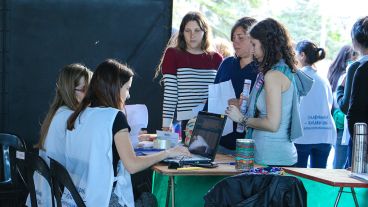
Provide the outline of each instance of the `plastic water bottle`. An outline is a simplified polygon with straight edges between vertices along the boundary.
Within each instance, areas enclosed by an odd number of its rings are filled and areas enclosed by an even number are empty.
[[[251,85],[251,80],[247,79],[245,79],[244,82],[243,92],[242,93],[243,99],[242,103],[240,107],[240,112],[241,110],[242,114],[245,114],[247,110],[247,101],[249,97]],[[243,133],[246,127],[239,123],[237,123],[237,126],[236,131],[240,133]]]
[[[177,122],[173,123],[172,132],[180,134],[179,135],[179,141],[182,141],[182,137],[181,122],[179,121],[175,121]]]

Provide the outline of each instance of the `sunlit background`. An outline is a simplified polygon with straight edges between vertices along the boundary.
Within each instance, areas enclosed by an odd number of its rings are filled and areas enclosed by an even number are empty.
[[[178,29],[182,18],[188,11],[199,11],[203,13],[209,21],[212,28],[214,38],[224,38],[230,41],[230,31],[232,26],[236,20],[244,16],[250,16],[260,20],[269,17],[275,18],[286,26],[292,37],[294,42],[296,42],[307,39],[313,41],[320,47],[325,49],[327,54],[326,59],[317,63],[318,72],[326,77],[329,66],[332,61],[341,47],[347,44],[351,44],[350,33],[352,26],[357,19],[367,15],[368,0],[265,0],[174,0],[173,9],[173,18],[172,25],[174,29]],[[332,164],[334,155],[334,149],[332,148],[328,161],[327,168],[332,168]]]
[[[351,44],[350,35],[350,31],[353,24],[358,18],[368,15],[367,9],[368,7],[368,1],[364,0],[288,0],[174,0],[173,9],[173,28],[178,29],[182,18],[188,11],[201,11],[209,21],[213,31],[214,38],[219,37],[229,40],[230,32],[232,26],[236,20],[244,16],[250,16],[260,20],[269,17],[275,18],[286,26],[295,42],[307,39],[313,41],[326,50],[327,56],[325,60],[319,62],[318,67],[321,74],[326,75],[330,63],[342,46],[346,44]]]

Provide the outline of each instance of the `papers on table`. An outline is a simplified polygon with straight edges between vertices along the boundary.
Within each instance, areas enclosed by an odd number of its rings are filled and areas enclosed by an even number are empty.
[[[226,107],[228,106],[228,100],[232,98],[236,98],[234,90],[231,81],[229,80],[230,81],[222,82],[223,83],[209,85],[208,107],[208,112],[210,112],[220,114],[225,114]],[[229,117],[226,122],[224,130],[222,135],[224,136],[232,132],[233,132],[233,122]]]
[[[170,147],[174,147],[178,144],[179,140],[179,134],[177,133],[172,132],[164,131],[157,130],[156,133],[157,131],[157,139],[168,140],[170,141]]]
[[[148,122],[148,110],[145,104],[136,104],[134,105],[127,105],[125,106],[127,119],[129,125],[131,129],[130,134],[132,144],[134,148],[136,148],[138,144],[139,140],[138,139],[139,132],[140,132],[142,128],[147,128]]]

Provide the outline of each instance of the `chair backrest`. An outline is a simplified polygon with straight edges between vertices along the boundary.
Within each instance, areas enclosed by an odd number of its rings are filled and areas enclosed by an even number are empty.
[[[78,192],[73,182],[73,181],[65,167],[61,164],[55,160],[49,157],[50,161],[50,169],[53,181],[53,184],[55,196],[57,203],[57,207],[61,207],[61,198],[64,187],[67,188],[73,198],[75,202],[78,207],[86,207],[86,206],[82,198]]]
[[[50,190],[50,195],[48,199],[51,199],[51,203],[53,207],[55,206],[54,201],[54,194],[51,175],[50,170],[47,164],[39,155],[32,153],[28,152],[24,152],[18,151],[17,154],[17,162],[22,164],[27,167],[26,168],[25,172],[27,179],[27,187],[29,191],[30,194],[31,204],[32,207],[36,207],[38,206],[37,201],[36,191],[34,179],[35,177],[35,173],[38,173],[38,175],[42,176],[47,182],[49,186]],[[40,199],[46,199],[48,198],[43,197]],[[40,181],[37,179],[36,177],[37,181]],[[42,189],[40,190],[44,190],[46,189]],[[43,193],[45,192],[40,192]]]
[[[0,151],[1,149],[0,156],[1,161],[0,174],[0,185],[18,185],[18,176],[22,176],[18,167],[16,166],[15,161],[15,155],[17,150],[22,151],[26,151],[26,145],[23,139],[15,135],[11,134],[4,133],[0,133]]]

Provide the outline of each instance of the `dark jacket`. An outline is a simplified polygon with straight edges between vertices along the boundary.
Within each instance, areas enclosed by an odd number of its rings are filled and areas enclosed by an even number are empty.
[[[359,62],[355,62],[351,64],[347,70],[347,74],[345,78],[345,86],[341,86],[341,85],[337,87],[337,102],[341,111],[346,115],[348,111],[349,107],[350,98],[353,79],[354,76],[356,71],[360,64]]]
[[[348,126],[350,134],[353,135],[354,131],[354,124],[360,122],[368,124],[368,98],[367,94],[368,88],[368,61],[364,61],[366,62],[361,62],[354,75],[351,92],[350,102],[349,109],[347,114]]]
[[[229,177],[224,179],[215,185],[204,197],[206,207],[222,206],[241,207],[307,207],[307,193],[302,183],[298,178],[290,176],[268,175],[256,175],[240,174],[240,175]]]

